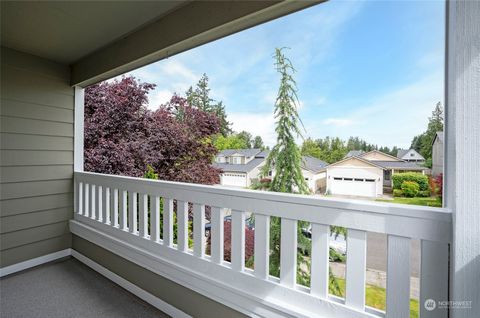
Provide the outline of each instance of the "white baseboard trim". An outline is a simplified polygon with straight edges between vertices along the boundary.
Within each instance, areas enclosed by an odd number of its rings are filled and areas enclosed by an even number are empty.
[[[0,268],[0,277],[2,277],[21,271],[40,265],[71,255],[71,249],[69,248],[60,251],[45,255],[25,261],[11,265],[6,267]]]
[[[72,249],[71,255],[78,260],[115,283],[122,287],[146,302],[160,310],[168,315],[173,317],[184,318],[192,318],[192,317],[180,310],[157,297],[140,288],[127,280],[116,274],[80,253]]]

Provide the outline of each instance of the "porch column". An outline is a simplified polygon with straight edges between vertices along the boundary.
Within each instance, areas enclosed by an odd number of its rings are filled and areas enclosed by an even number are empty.
[[[480,1],[448,1],[448,27],[446,89],[446,127],[444,195],[446,207],[453,210],[453,242],[451,248],[451,301],[467,301],[460,307],[468,307],[468,302],[471,301],[471,308],[454,308],[450,310],[452,318],[476,318],[480,312],[480,243],[480,133],[479,125],[480,121]]]
[[[83,172],[84,170],[84,88],[75,85],[74,96],[74,171]]]

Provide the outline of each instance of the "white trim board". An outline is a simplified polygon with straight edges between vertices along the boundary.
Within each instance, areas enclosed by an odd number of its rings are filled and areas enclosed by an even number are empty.
[[[281,286],[270,280],[262,280],[252,284],[256,278],[249,272],[234,272],[223,265],[212,265],[214,269],[207,267],[205,259],[193,258],[189,255],[158,245],[123,231],[119,231],[87,218],[75,215],[84,222],[77,220],[70,220],[70,229],[72,233],[105,249],[156,274],[164,277],[224,305],[251,317],[293,317],[297,318],[326,317],[345,317],[358,318],[377,317],[368,312],[352,309],[343,304],[316,298],[308,294],[300,293],[296,290]],[[235,287],[230,283],[235,282],[242,284]],[[284,299],[292,300],[287,303]],[[193,266],[196,270],[191,270]]]
[[[2,277],[21,271],[37,266],[65,257],[70,256],[71,254],[71,249],[69,248],[60,251],[45,255],[25,261],[11,265],[6,267],[0,268],[0,277]]]
[[[71,253],[72,257],[73,257],[105,277],[141,299],[160,310],[168,315],[173,317],[186,318],[191,318],[191,316],[187,314],[157,297],[151,294],[104,267],[80,253],[72,249]]]

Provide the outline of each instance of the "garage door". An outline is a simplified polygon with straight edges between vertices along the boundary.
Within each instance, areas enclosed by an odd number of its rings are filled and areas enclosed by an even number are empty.
[[[234,173],[224,173],[223,175],[222,173],[221,183],[222,185],[229,186],[241,187],[245,187],[247,186],[246,181],[246,174]]]
[[[333,177],[330,190],[332,194],[346,195],[359,196],[376,197],[376,181],[373,179],[363,179],[351,178],[337,177]]]

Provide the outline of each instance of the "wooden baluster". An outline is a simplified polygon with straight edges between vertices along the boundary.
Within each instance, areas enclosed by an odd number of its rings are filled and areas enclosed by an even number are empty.
[[[160,197],[158,196],[151,196],[150,199],[151,222],[150,225],[150,239],[155,242],[159,242],[160,240]]]
[[[90,191],[91,198],[90,196],[90,218],[95,219],[96,215],[96,210],[95,210],[97,205],[96,200],[97,200],[96,191],[96,185],[92,184],[90,186],[91,193]]]
[[[96,201],[96,209],[95,207],[96,213],[96,220],[100,222],[102,222],[102,217],[103,211],[102,213],[103,203],[103,187],[101,186],[97,186]]]
[[[173,222],[174,224],[173,217],[173,199],[168,198],[164,198],[163,228],[163,244],[169,247],[173,247]]]
[[[139,197],[139,236],[145,238],[149,237],[148,236],[148,195],[146,194],[140,194]]]
[[[118,227],[118,215],[119,211],[118,202],[119,190],[117,189],[113,189],[113,194],[111,197],[112,203],[111,201],[112,210],[112,214],[111,219],[110,221],[112,226],[117,227]]]
[[[77,186],[77,212],[79,215],[83,215],[84,213],[83,208],[84,204],[84,200],[83,195],[84,186],[82,182],[79,182]]]
[[[188,251],[188,202],[182,201],[177,200],[177,223],[178,221],[177,229],[178,233],[177,234],[177,250],[184,252]]]
[[[365,290],[366,268],[366,232],[352,229],[348,229],[347,236],[347,255],[346,278],[346,305],[359,310],[364,310],[365,306]]]
[[[242,211],[232,210],[231,238],[231,257],[232,269],[238,271],[243,271],[245,267],[245,213]]]
[[[225,209],[217,207],[211,207],[211,228],[210,232],[211,244],[211,253],[212,261],[218,264],[222,264],[224,257],[224,221]]]
[[[311,263],[311,294],[315,296],[327,299],[328,295],[329,277],[329,246],[330,226],[326,225],[312,223],[312,247],[311,256],[312,254]]]
[[[137,226],[137,192],[129,191],[128,196],[128,204],[129,208],[128,215],[128,228],[130,233],[136,234],[138,229]]]
[[[282,218],[281,221],[281,243],[280,247],[281,251],[280,268],[280,283],[285,286],[292,288],[294,288],[296,284],[297,260],[297,220]]]
[[[128,202],[127,195],[127,191],[123,190],[119,190],[121,191],[120,200],[120,229],[127,231],[128,230],[127,217],[127,207],[128,209],[127,202]]]
[[[111,222],[110,218],[111,216],[110,203],[110,188],[108,187],[104,187],[103,190],[102,202],[103,206],[102,213],[102,217],[103,223],[108,224],[112,223]]]
[[[410,313],[410,238],[402,237],[392,235],[388,235],[387,252],[387,284],[386,307],[386,317],[391,318],[398,318],[409,317]],[[348,255],[347,257],[347,264],[348,262]]]
[[[84,211],[83,215],[86,217],[89,217],[90,211],[90,197],[89,199],[90,193],[89,185],[90,184],[86,183],[84,185]]]
[[[254,270],[255,276],[261,279],[267,279],[269,276],[269,264],[270,242],[270,217],[266,215],[259,214],[255,214],[254,251]]]
[[[193,206],[193,220],[194,224],[193,228],[194,244],[194,255],[201,258],[205,257],[205,239],[204,235],[205,229],[205,205],[195,204]]]

